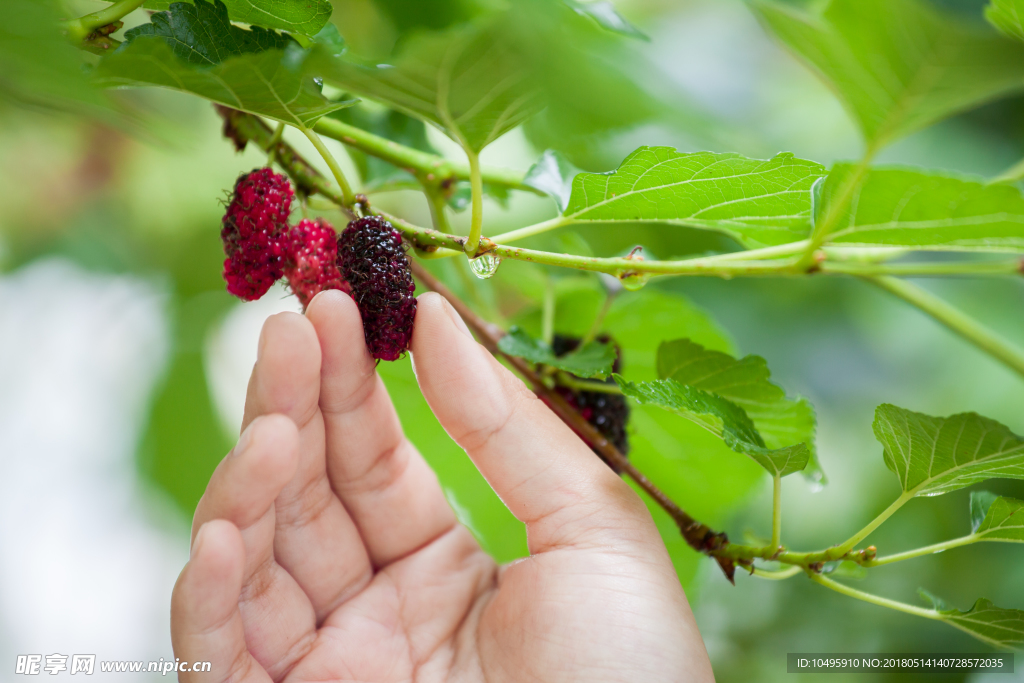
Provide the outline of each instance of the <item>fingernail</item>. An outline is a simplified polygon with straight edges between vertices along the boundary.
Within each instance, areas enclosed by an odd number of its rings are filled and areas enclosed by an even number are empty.
[[[444,299],[445,309],[449,317],[458,329],[464,334],[472,340],[473,336],[463,319],[447,300]]]
[[[190,560],[194,558],[198,553],[203,541],[204,537],[205,529],[205,524],[197,533],[196,537],[192,544],[190,552]]]
[[[237,457],[246,451],[252,439],[252,435],[255,426],[259,419],[257,417],[242,433],[232,452],[232,457]]]

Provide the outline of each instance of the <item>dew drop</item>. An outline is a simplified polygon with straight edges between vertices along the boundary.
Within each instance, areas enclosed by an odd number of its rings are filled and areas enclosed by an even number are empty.
[[[650,274],[634,273],[620,278],[623,288],[629,291],[637,291],[643,288],[650,279]]]
[[[496,273],[501,261],[501,259],[489,253],[478,257],[470,261],[470,266],[473,273],[480,279],[487,279],[491,277]]]

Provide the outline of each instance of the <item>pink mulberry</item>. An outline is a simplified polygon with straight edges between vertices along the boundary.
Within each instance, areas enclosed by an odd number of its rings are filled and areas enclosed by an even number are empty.
[[[289,285],[304,307],[321,291],[329,289],[338,289],[350,293],[350,286],[342,279],[337,263],[338,242],[336,232],[330,224],[321,218],[314,221],[304,219],[289,230],[289,252],[284,269]]]
[[[410,269],[408,257],[404,250],[401,235],[388,221],[376,216],[370,216],[350,222],[338,239],[338,258],[342,275],[351,287],[351,293],[361,313],[367,347],[374,358],[385,360],[397,360],[408,347],[412,336],[417,301],[414,296],[415,286]]]
[[[229,293],[248,301],[259,299],[283,273],[288,246],[286,240],[287,222],[294,194],[291,185],[285,176],[277,174],[268,168],[260,168],[237,179],[232,198],[224,217],[221,234],[226,256],[223,274]]]

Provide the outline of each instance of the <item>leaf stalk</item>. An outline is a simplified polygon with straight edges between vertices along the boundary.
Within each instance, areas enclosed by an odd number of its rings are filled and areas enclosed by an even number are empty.
[[[844,595],[876,605],[928,619],[938,620],[942,617],[936,610],[919,607],[879,596],[852,588],[820,574],[809,572],[808,575],[812,581]]]
[[[478,152],[466,150],[470,168],[471,198],[471,226],[469,236],[465,245],[465,251],[470,258],[475,258],[479,255],[480,239],[482,234],[483,212],[483,184]]]
[[[915,558],[945,551],[954,548],[979,542],[983,538],[975,534],[971,534],[966,536],[935,544],[903,552],[877,558],[877,559],[860,563],[866,567],[874,567]]]
[[[781,548],[781,528],[782,524],[781,509],[781,476],[775,475],[773,478],[773,497],[772,520],[772,532],[770,546],[773,548]]]

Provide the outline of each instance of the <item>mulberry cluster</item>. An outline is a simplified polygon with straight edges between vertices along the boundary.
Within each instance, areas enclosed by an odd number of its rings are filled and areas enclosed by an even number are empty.
[[[351,222],[338,238],[338,259],[341,271],[351,287],[351,294],[361,313],[367,347],[374,358],[385,360],[397,360],[408,347],[411,340],[416,309],[415,286],[400,234],[384,219],[374,216],[370,216]]]
[[[329,289],[337,289],[347,292],[351,291],[349,285],[342,277],[337,264],[337,234],[331,225],[322,219],[314,221],[304,219],[289,230],[288,239],[289,244],[287,262],[283,271],[291,288],[304,307],[321,291]]]
[[[578,391],[559,386],[557,392],[624,455],[628,455],[629,447],[626,426],[629,418],[630,410],[625,397],[621,395],[582,390]],[[557,356],[565,355],[578,347],[581,339],[560,335],[555,335],[552,341],[552,349]],[[613,365],[613,372],[619,372],[621,355],[620,349],[616,345],[616,359]],[[603,343],[611,343],[610,337],[603,335],[596,339]],[[610,377],[607,382],[613,381]],[[595,453],[600,454],[595,448]]]
[[[288,247],[286,243],[287,223],[294,194],[288,179],[265,167],[242,176],[237,180],[232,197],[223,220],[221,235],[226,255],[223,273],[229,293],[248,301],[259,299],[267,292],[274,282],[282,276]]]
[[[239,178],[225,216],[221,234],[227,256],[223,273],[229,292],[247,301],[260,299],[279,278],[285,277],[304,308],[320,291],[337,288],[352,295],[360,310],[367,347],[375,359],[396,360],[407,349],[411,339],[416,309],[415,287],[400,233],[385,220],[377,217],[368,217],[351,222],[339,237],[331,225],[322,219],[304,220],[291,227],[287,223],[294,194],[288,179],[263,167]]]

